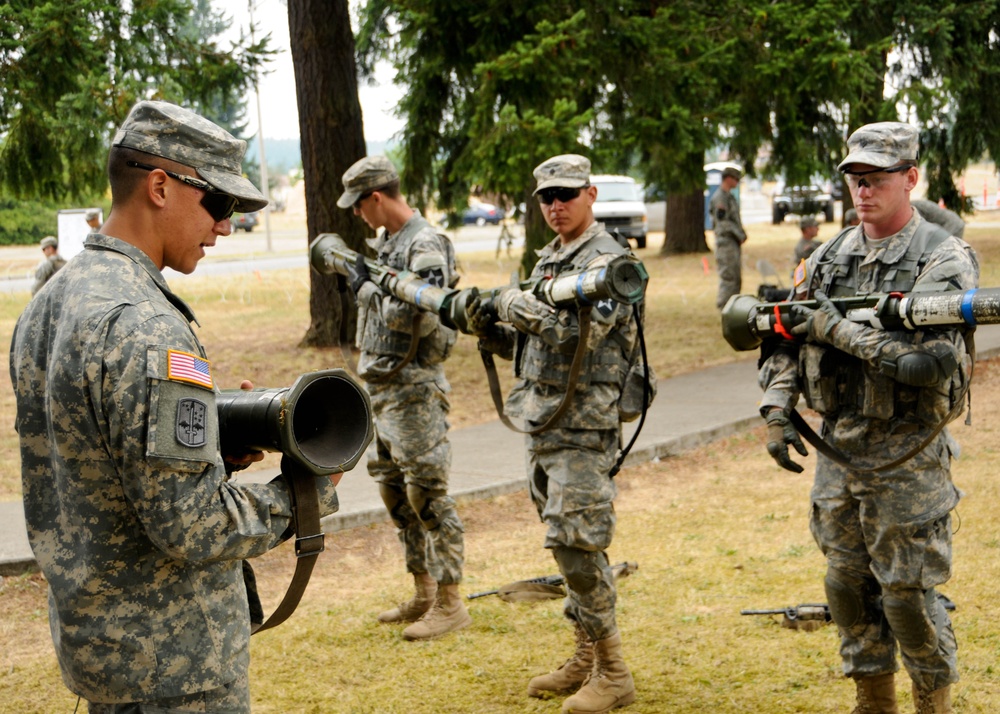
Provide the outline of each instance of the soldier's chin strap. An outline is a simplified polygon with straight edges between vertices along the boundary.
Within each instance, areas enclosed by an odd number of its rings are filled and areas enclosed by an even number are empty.
[[[320,522],[318,496],[314,475],[301,466],[293,459],[283,454],[281,461],[281,471],[290,487],[292,502],[292,525],[295,535],[296,568],[285,595],[273,613],[261,624],[251,623],[251,634],[256,634],[281,624],[293,613],[299,603],[308,583],[318,555],[324,550],[324,536]]]
[[[567,389],[558,407],[542,425],[528,429],[522,429],[514,424],[505,414],[503,400],[498,376],[492,353],[487,350],[480,349],[489,384],[491,395],[499,418],[503,424],[513,431],[524,434],[533,435],[540,433],[552,427],[567,409],[575,392],[578,379],[586,353],[591,324],[591,311],[588,307],[579,311],[579,329],[578,342],[569,371]]]

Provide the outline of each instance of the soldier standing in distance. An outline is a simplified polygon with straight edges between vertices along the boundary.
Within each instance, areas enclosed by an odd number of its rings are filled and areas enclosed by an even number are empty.
[[[261,209],[267,202],[240,171],[246,143],[195,113],[166,102],[142,101],[135,105],[113,139],[107,166],[114,205],[101,234],[90,233],[81,252],[29,304],[15,326],[9,367],[16,398],[25,517],[30,545],[49,586],[49,619],[64,683],[88,702],[90,714],[121,714],[140,711],[245,714],[251,710],[248,678],[251,620],[242,560],[267,552],[288,538],[292,522],[291,490],[282,477],[265,484],[235,484],[228,473],[263,458],[261,453],[221,454],[213,365],[191,327],[195,314],[167,285],[161,271],[167,266],[187,275],[219,237],[231,234],[230,214]],[[321,516],[337,511],[336,476],[315,478]]]
[[[563,702],[563,712],[583,713],[604,712],[635,701],[635,684],[622,655],[622,641],[615,617],[616,585],[606,552],[612,542],[616,521],[613,504],[617,491],[611,474],[621,433],[617,405],[637,336],[629,307],[609,300],[599,303],[585,313],[591,322],[587,351],[571,402],[548,429],[527,436],[528,481],[531,497],[546,528],[545,547],[551,550],[568,589],[563,611],[574,627],[577,648],[572,657],[554,672],[533,678],[527,687],[530,697],[575,693]],[[515,340],[518,345],[517,382],[511,392],[504,413],[524,419],[528,429],[542,426],[558,411],[569,384],[570,366],[579,342],[581,318],[576,309],[555,309],[538,300],[531,292],[508,287],[494,301],[476,300],[470,306],[470,320],[474,331],[482,336],[480,346],[507,359],[513,358]],[[598,192],[589,182],[591,163],[586,157],[573,154],[552,157],[535,168],[536,194],[546,221],[558,236],[541,250],[531,278],[548,277],[598,267],[627,252],[594,218],[592,207]]]
[[[407,571],[414,576],[415,593],[413,598],[377,616],[381,623],[409,622],[402,635],[409,640],[429,639],[464,628],[472,621],[459,593],[464,561],[464,528],[452,497],[447,494],[452,450],[447,436],[450,387],[442,367],[455,342],[456,332],[440,323],[439,317],[425,313],[384,292],[371,279],[361,254],[349,277],[358,303],[357,341],[361,352],[357,372],[366,383],[375,417],[375,438],[368,452],[368,472],[375,480],[403,547]],[[452,287],[457,281],[454,251],[447,237],[440,234],[400,196],[398,171],[385,156],[373,156],[356,161],[343,175],[344,191],[336,205],[351,209],[373,229],[386,228],[374,242],[377,261],[393,269],[410,271],[439,287]]]
[[[67,262],[58,252],[58,242],[54,236],[47,236],[40,241],[40,246],[44,256],[36,268],[35,273],[35,279],[31,291],[33,297]]]
[[[85,219],[87,224],[91,231],[95,233],[100,232],[101,227],[100,216],[100,210],[93,208],[87,210],[85,214]]]
[[[798,274],[793,300],[817,299],[818,310],[799,309],[807,321],[792,331],[806,337],[804,343],[774,340],[758,377],[764,392],[760,410],[768,425],[768,451],[783,468],[800,473],[803,468],[789,458],[789,443],[802,455],[807,453],[788,417],[801,391],[808,405],[823,415],[823,437],[845,457],[818,456],[812,495],[811,530],[828,563],[825,587],[832,617],[840,631],[844,674],[856,680],[857,714],[898,713],[894,681],[897,645],[911,680],[918,714],[951,713],[950,685],[958,680],[955,635],[935,588],[951,578],[951,512],[961,497],[950,476],[950,461],[958,446],[943,426],[961,410],[973,366],[960,330],[950,328],[918,332],[888,331],[847,321],[828,298],[880,293],[975,289],[980,268],[971,246],[925,219],[911,207],[909,196],[918,181],[918,132],[907,123],[885,122],[861,126],[848,140],[849,154],[841,164],[861,222],[815,250]]]
[[[741,271],[741,246],[748,239],[741,221],[739,205],[735,196],[732,192],[742,178],[742,173],[734,167],[726,167],[722,172],[721,184],[713,194],[709,202],[709,210],[715,235],[715,252],[719,282],[716,304],[720,311],[732,296],[740,293],[742,280]]]

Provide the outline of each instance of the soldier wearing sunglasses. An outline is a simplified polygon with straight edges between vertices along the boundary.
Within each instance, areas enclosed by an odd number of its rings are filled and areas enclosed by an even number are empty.
[[[899,121],[862,126],[848,138],[848,155],[841,164],[860,221],[817,249],[795,272],[794,300],[817,299],[819,309],[797,311],[806,323],[793,329],[805,342],[780,339],[765,347],[759,381],[764,390],[760,411],[768,426],[768,451],[782,467],[798,473],[804,469],[789,457],[789,444],[802,456],[807,453],[789,417],[799,398],[823,416],[822,434],[827,446],[818,455],[811,501],[811,532],[827,560],[825,587],[831,614],[840,632],[844,675],[855,680],[859,713],[898,713],[894,678],[897,648],[910,678],[917,711],[926,714],[951,712],[950,685],[958,680],[955,633],[935,589],[951,576],[951,512],[961,496],[951,479],[950,462],[958,447],[944,426],[962,411],[973,363],[962,333],[954,328],[913,332],[884,330],[846,321],[829,298],[879,293],[966,290],[976,287],[980,270],[973,248],[947,230],[924,219],[911,205],[910,194],[918,182],[918,131]]]
[[[30,544],[49,585],[49,619],[64,683],[96,714],[128,711],[246,713],[250,711],[248,675],[251,609],[243,562],[284,542],[292,523],[291,490],[280,477],[264,485],[231,482],[229,473],[264,457],[262,453],[221,454],[214,369],[191,325],[195,314],[168,286],[161,271],[167,267],[189,274],[211,246],[231,232],[230,213],[262,209],[267,201],[240,171],[246,143],[195,113],[166,102],[144,101],[135,105],[114,137],[108,161],[113,206],[100,232],[88,235],[83,252],[72,259],[30,303],[16,325],[10,356],[10,371],[16,397],[25,515]],[[316,478],[320,515],[337,511],[336,476]]]
[[[613,503],[617,489],[611,475],[621,434],[617,405],[637,334],[630,307],[609,301],[576,309],[554,309],[521,289],[508,288],[493,301],[475,301],[470,310],[471,322],[482,337],[481,346],[509,360],[517,353],[516,382],[505,407],[505,415],[524,419],[527,429],[539,428],[556,417],[550,427],[527,436],[529,492],[546,529],[544,546],[551,551],[568,588],[563,612],[574,629],[576,646],[572,657],[556,670],[529,680],[529,696],[572,695],[563,703],[563,712],[603,712],[630,704],[636,699],[634,680],[622,656],[622,640],[615,617],[617,591],[606,550],[610,547],[616,523]],[[533,170],[537,185],[535,193],[546,221],[557,237],[541,250],[531,278],[593,268],[627,252],[594,218],[592,207],[598,191],[590,182],[591,162],[583,156],[572,154],[552,157]],[[581,337],[581,320],[590,318],[585,359],[570,403],[561,407],[569,382],[572,362]]]

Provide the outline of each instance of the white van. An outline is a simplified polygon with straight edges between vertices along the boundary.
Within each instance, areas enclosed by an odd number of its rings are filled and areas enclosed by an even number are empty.
[[[591,184],[597,187],[597,197],[593,207],[595,219],[603,223],[609,232],[617,231],[625,237],[636,241],[637,248],[645,248],[648,223],[642,188],[629,176],[605,175],[591,175],[590,180]]]

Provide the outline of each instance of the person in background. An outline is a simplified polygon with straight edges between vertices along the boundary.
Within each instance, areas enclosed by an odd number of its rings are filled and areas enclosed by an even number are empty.
[[[68,262],[58,253],[58,242],[54,236],[46,236],[39,243],[44,256],[36,268],[35,273],[35,279],[31,289],[32,297]]]
[[[719,282],[716,306],[721,310],[732,296],[740,293],[742,280],[741,247],[748,237],[742,225],[739,204],[733,192],[742,177],[742,173],[736,168],[726,167],[722,172],[721,184],[711,197],[709,203],[709,210],[715,235],[715,253]]]
[[[854,226],[858,225],[861,222],[856,209],[850,207],[844,214],[844,219],[843,217],[845,227]]]
[[[805,342],[782,339],[764,346],[759,381],[764,393],[759,408],[768,426],[768,451],[781,467],[798,473],[804,469],[789,457],[788,445],[804,456],[807,452],[789,416],[801,393],[807,405],[823,415],[822,437],[833,451],[819,453],[811,496],[810,529],[827,562],[825,588],[832,619],[838,625],[844,674],[854,680],[857,692],[856,714],[898,714],[894,679],[897,648],[911,680],[918,714],[950,714],[950,686],[958,680],[956,637],[936,589],[951,578],[952,528],[950,515],[961,495],[951,480],[950,461],[959,448],[945,427],[964,407],[973,362],[962,332],[954,327],[914,332],[885,330],[846,320],[831,299],[876,293],[962,291],[978,286],[978,260],[970,245],[922,217],[911,205],[910,193],[918,183],[918,131],[907,123],[883,122],[860,127],[848,138],[848,154],[840,165],[861,222],[819,247],[807,260],[793,289],[793,300],[817,300],[818,309],[795,308],[800,323],[791,330]]]
[[[817,220],[811,216],[801,218],[800,223],[801,238],[796,245],[793,252],[793,265],[798,266],[801,262],[807,258],[821,245],[820,241],[815,240],[819,232],[819,225]]]
[[[194,313],[168,286],[161,271],[167,267],[188,275],[219,238],[230,235],[233,210],[256,210],[266,205],[262,195],[241,173],[246,144],[195,113],[167,102],[139,101],[114,136],[107,166],[114,205],[102,232],[88,235],[83,250],[30,302],[16,324],[9,356],[21,457],[23,503],[30,546],[48,584],[50,627],[63,680],[69,689],[87,701],[90,714],[157,712],[249,713],[250,604],[243,561],[273,548],[289,538],[294,517],[290,487],[281,475],[269,483],[237,484],[229,473],[264,457],[260,452],[221,453],[215,370],[193,329]],[[336,475],[315,477],[320,516],[337,511]]]
[[[950,234],[960,238],[964,238],[965,223],[959,215],[949,209],[941,207],[937,203],[924,199],[912,199],[911,204],[922,216],[926,220],[939,225]]]
[[[358,303],[358,375],[365,381],[374,411],[376,436],[368,452],[368,473],[378,482],[380,494],[402,542],[407,571],[413,575],[415,592],[413,598],[377,616],[382,623],[412,622],[402,633],[406,640],[424,640],[466,628],[473,621],[459,593],[464,563],[464,527],[448,489],[452,447],[447,437],[450,387],[442,367],[456,340],[456,332],[442,324],[439,319],[384,292],[371,279],[361,254],[349,280]],[[372,156],[358,161],[343,174],[344,191],[336,205],[352,210],[373,229],[386,228],[374,242],[377,262],[396,270],[408,270],[439,287],[453,287],[457,280],[454,252],[448,237],[438,233],[400,194],[398,172],[385,156]]]
[[[92,232],[100,232],[101,227],[100,216],[100,210],[95,208],[87,209],[85,216],[86,222]]]

